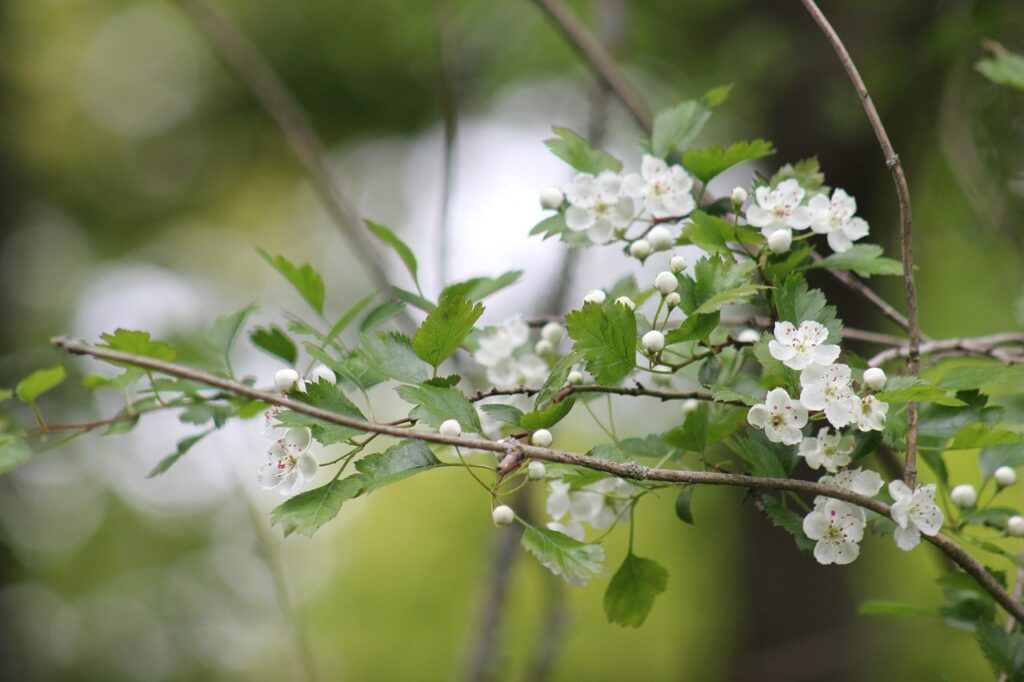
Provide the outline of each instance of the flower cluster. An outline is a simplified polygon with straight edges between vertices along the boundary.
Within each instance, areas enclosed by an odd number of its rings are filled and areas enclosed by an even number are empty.
[[[500,325],[488,329],[478,337],[478,346],[473,357],[477,363],[486,369],[487,380],[496,388],[510,388],[518,386],[537,388],[546,380],[548,373],[547,363],[537,354],[537,350],[551,352],[564,335],[562,329],[557,323],[544,328],[541,341],[545,344],[539,348],[529,346],[529,328],[522,316],[517,316]]]
[[[553,520],[546,525],[549,529],[561,532],[579,541],[583,541],[585,533],[583,524],[586,523],[596,530],[603,530],[609,528],[618,521],[628,517],[634,485],[623,479],[612,477],[608,477],[573,491],[569,482],[561,479],[554,479],[549,482],[550,491],[546,504],[546,511]]]
[[[825,235],[831,250],[843,253],[853,247],[853,242],[866,236],[869,231],[868,223],[856,215],[856,200],[840,188],[834,189],[831,198],[824,194],[816,194],[808,198],[805,190],[796,179],[790,178],[779,183],[774,189],[763,185],[755,190],[754,201],[747,209],[746,216],[749,225],[759,228],[773,251],[783,253],[789,250],[793,237],[793,231],[809,229],[816,233]]]
[[[859,556],[859,543],[863,536],[866,525],[865,511],[859,506],[829,497],[816,496],[814,509],[803,519],[803,532],[811,539],[816,541],[814,556],[821,564],[849,564]],[[819,482],[840,489],[871,497],[877,494],[883,485],[881,477],[875,472],[858,468],[823,476]]]

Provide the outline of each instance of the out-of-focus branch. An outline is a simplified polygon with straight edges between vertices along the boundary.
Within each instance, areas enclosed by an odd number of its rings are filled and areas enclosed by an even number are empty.
[[[643,396],[656,398],[662,401],[696,399],[743,407],[747,404],[739,401],[715,400],[710,393],[702,392],[692,392],[668,391],[656,389],[649,389],[638,383],[635,387],[623,387],[596,385],[570,385],[563,388],[552,398],[552,402],[557,403],[574,394],[589,393],[598,393],[638,397]],[[515,387],[511,388],[495,388],[479,391],[470,397],[470,401],[475,402],[490,397],[520,395],[531,396],[537,394],[540,390],[524,387]]]
[[[439,105],[443,126],[443,148],[441,202],[438,220],[438,273],[439,287],[443,288],[448,283],[450,264],[450,208],[454,190],[456,141],[458,132],[458,104],[459,100],[456,49],[453,10],[449,2],[441,8],[439,24]]]
[[[935,340],[921,344],[918,350],[920,355],[945,354],[951,355],[990,356],[1010,364],[1024,362],[1023,349],[1017,349],[1015,353],[1005,346],[1024,346],[1024,333],[1007,332],[985,336]],[[873,367],[895,359],[908,357],[912,349],[907,344],[885,350],[875,355],[868,361]]]

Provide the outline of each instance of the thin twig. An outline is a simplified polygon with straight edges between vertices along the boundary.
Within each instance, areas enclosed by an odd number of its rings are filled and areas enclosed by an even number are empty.
[[[923,343],[919,348],[920,355],[928,355],[940,353],[954,353],[962,355],[988,355],[1008,363],[1021,362],[1023,358],[1007,351],[1002,346],[1015,345],[1024,346],[1024,333],[1006,332],[987,336],[944,339]],[[875,355],[868,361],[871,366],[877,366],[895,359],[908,357],[910,351],[909,346],[905,345],[885,350]]]
[[[891,519],[890,506],[884,502],[849,491],[814,482],[787,478],[774,478],[710,471],[691,471],[645,467],[635,462],[619,462],[591,456],[539,447],[513,441],[495,441],[472,437],[453,437],[430,431],[419,431],[365,421],[310,405],[280,394],[275,394],[188,367],[151,358],[92,346],[83,342],[56,337],[51,344],[71,354],[88,356],[114,363],[126,364],[194,381],[254,400],[282,407],[329,423],[400,439],[411,438],[425,442],[582,467],[633,480],[661,481],[670,483],[732,486],[750,489],[772,489],[824,496],[849,502]],[[981,564],[955,543],[941,534],[924,538],[941,550],[976,580],[1008,612],[1020,621],[1024,621],[1024,609]]]
[[[900,214],[900,240],[903,277],[907,309],[907,327],[909,338],[907,361],[908,372],[912,377],[919,374],[919,350],[921,338],[915,285],[912,237],[912,212],[909,190],[899,155],[895,151],[864,82],[843,43],[814,0],[800,0],[831,44],[858,94],[865,112],[883,153],[885,162],[891,173],[897,194]],[[907,410],[908,424],[906,440],[905,480],[912,488],[916,482],[917,468],[916,464],[918,408],[917,403],[910,403]]]

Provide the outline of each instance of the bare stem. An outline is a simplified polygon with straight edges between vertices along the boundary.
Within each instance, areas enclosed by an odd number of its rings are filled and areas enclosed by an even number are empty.
[[[1015,353],[1005,346],[1024,346],[1024,333],[1008,332],[986,336],[947,339],[925,342],[919,348],[920,355],[945,354],[950,353],[962,355],[990,356],[1010,364],[1024,361],[1019,351]],[[876,366],[901,357],[907,357],[909,353],[909,346],[903,345],[882,351],[874,356],[868,361],[870,365]]]

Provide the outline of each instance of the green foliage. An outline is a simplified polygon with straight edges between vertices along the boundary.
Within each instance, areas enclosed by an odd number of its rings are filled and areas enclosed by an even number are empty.
[[[628,627],[638,627],[644,623],[653,607],[656,596],[666,590],[668,575],[667,570],[655,561],[637,556],[630,551],[610,582],[604,596],[604,611],[609,622]]]
[[[365,334],[360,338],[358,351],[360,356],[369,367],[387,377],[403,383],[418,384],[428,380],[431,375],[429,366],[417,356],[408,337],[395,331],[389,333]]]
[[[1006,50],[1000,45],[993,45],[994,56],[984,58],[975,63],[975,68],[985,77],[996,84],[1008,86],[1020,90],[1024,90],[1024,55]]]
[[[707,343],[711,335],[718,327],[720,320],[720,311],[711,313],[695,313],[687,317],[680,326],[669,331],[665,337],[667,345],[689,341],[701,341]]]
[[[713,108],[725,100],[728,96],[731,86],[721,86],[710,91],[699,100],[687,100],[670,109],[659,112],[654,118],[651,145],[652,154],[664,158],[673,153],[680,153],[698,136],[709,119]]]
[[[325,289],[322,277],[307,263],[298,266],[291,262],[281,255],[272,256],[262,249],[256,249],[261,257],[284,277],[313,309],[322,314],[325,295]]]
[[[447,286],[442,292],[440,298],[443,300],[450,297],[463,296],[474,301],[479,301],[518,282],[523,274],[521,270],[510,270],[496,277],[483,276],[471,278],[467,280]]]
[[[979,464],[985,479],[991,478],[997,468],[1001,466],[1009,466],[1015,468],[1024,465],[1024,445],[1010,445],[984,448],[981,453],[979,460]]]
[[[732,450],[746,461],[753,475],[774,478],[784,478],[796,463],[796,455],[792,447],[770,442],[759,432],[752,432],[745,435],[738,435],[728,441]]]
[[[1021,434],[1005,429],[992,427],[986,424],[976,423],[971,423],[963,426],[956,434],[946,449],[951,450],[964,450],[977,449],[985,447],[1018,444],[1023,442]]]
[[[774,301],[779,321],[787,321],[797,326],[804,321],[811,320],[823,324],[829,331],[828,343],[838,343],[841,339],[842,324],[837,318],[836,307],[826,304],[824,293],[817,289],[809,289],[805,278],[798,274],[792,274],[775,290]]]
[[[788,179],[796,179],[801,186],[810,193],[829,190],[824,184],[825,178],[820,169],[819,163],[816,157],[812,157],[793,164],[787,164],[781,167],[770,179],[770,186],[775,187],[780,183]]]
[[[268,328],[257,328],[250,333],[250,341],[257,347],[270,355],[280,359],[289,365],[295,365],[298,357],[297,349],[294,342],[285,332],[276,325],[272,325]]]
[[[599,545],[582,543],[562,533],[545,528],[531,527],[526,529],[521,538],[521,546],[536,557],[538,561],[556,575],[562,576],[568,584],[578,586],[586,584],[590,579],[603,571],[604,551]]]
[[[978,622],[976,626],[976,634],[979,645],[986,658],[996,670],[1007,675],[1008,682],[1021,682],[1024,678],[1024,634],[1017,632],[1009,634],[999,624],[984,620]]]
[[[67,373],[62,364],[51,367],[37,370],[18,382],[14,390],[15,397],[26,403],[33,404],[39,396],[57,387],[66,379]]]
[[[437,427],[448,419],[456,419],[465,431],[481,434],[483,430],[476,410],[463,393],[454,387],[439,387],[424,383],[417,386],[401,386],[398,390],[399,397],[415,406],[410,413],[410,417],[423,421],[432,426]]]
[[[345,395],[340,387],[327,381],[307,383],[305,392],[293,392],[292,398],[321,409],[339,414],[357,420],[366,421],[365,416]],[[325,445],[347,442],[354,436],[364,432],[360,429],[344,426],[321,420],[301,413],[286,410],[277,414],[277,421],[280,425],[290,427],[304,426],[309,427],[312,435],[320,444]]]
[[[168,470],[195,445],[212,432],[212,429],[202,433],[187,437],[178,441],[175,451],[161,459],[150,471],[147,475],[147,478],[152,478],[162,474]]]
[[[216,318],[205,334],[206,341],[221,357],[228,359],[235,341],[239,333],[250,315],[255,312],[258,308],[254,303],[233,313]]]
[[[381,303],[369,311],[360,324],[360,332],[367,332],[388,321],[404,310],[406,303],[398,300],[389,300]]]
[[[742,162],[756,160],[774,154],[776,150],[771,142],[761,139],[757,139],[751,142],[742,141],[731,144],[726,150],[716,144],[700,150],[686,150],[682,156],[683,165],[699,180],[706,183],[727,169]]]
[[[765,512],[774,526],[782,529],[792,535],[797,546],[802,552],[811,552],[815,546],[815,542],[806,536],[803,530],[803,517],[787,507],[777,498],[769,495],[762,495],[760,499]]]
[[[694,485],[687,485],[682,487],[675,501],[674,508],[677,517],[684,522],[692,525],[695,523],[692,511],[692,495],[696,488]]]
[[[719,384],[715,384],[710,387],[712,396],[716,401],[729,402],[739,401],[750,407],[763,401],[761,398],[743,393],[738,391],[733,388]]]
[[[396,252],[415,282],[417,289],[419,289],[417,260],[411,249],[387,227],[383,225],[370,220],[364,220],[365,224],[373,235]]]
[[[582,137],[570,129],[556,126],[551,129],[557,137],[545,141],[545,145],[556,155],[578,171],[585,173],[597,174],[606,170],[618,172],[622,167],[621,162],[605,152],[595,149]]]
[[[531,431],[550,428],[556,424],[569,414],[575,402],[574,398],[570,397],[558,402],[554,402],[544,408],[526,413],[520,417],[519,424],[522,428]]]
[[[1024,365],[1007,366],[1000,364],[998,365],[964,366],[955,367],[941,376],[937,383],[943,388],[954,392],[984,388],[996,384],[1017,380],[1024,376]]]
[[[967,405],[964,401],[956,397],[947,390],[924,379],[919,379],[912,377],[894,377],[887,382],[888,389],[875,395],[879,400],[890,403],[923,402],[930,402],[942,405],[955,407]]]
[[[758,287],[751,282],[755,265],[749,262],[739,263],[724,259],[720,254],[699,260],[694,267],[695,278],[683,274],[677,275],[680,285],[678,291],[681,298],[680,307],[689,316],[695,314],[706,314],[718,312],[725,305],[738,303],[748,298],[758,291]]]
[[[524,413],[516,406],[499,403],[481,405],[481,409],[492,418],[498,421],[509,424],[513,426],[519,426],[522,417]]]
[[[271,525],[281,525],[285,537],[297,532],[309,537],[324,524],[337,516],[343,503],[359,495],[363,491],[364,479],[360,474],[339,480],[335,479],[325,485],[292,497],[271,511]]]
[[[684,226],[683,231],[684,241],[694,244],[710,254],[720,254],[728,260],[735,260],[730,243],[754,244],[763,242],[763,238],[757,233],[745,228],[740,228],[725,220],[702,211],[694,211],[691,215],[691,221]]]
[[[574,365],[582,360],[582,355],[575,350],[557,359],[552,366],[548,377],[542,386],[535,399],[535,406],[539,407],[552,398],[566,385],[567,378]]]
[[[367,455],[356,463],[356,468],[363,477],[362,493],[367,493],[384,486],[401,480],[413,475],[443,465],[421,440],[406,439],[382,452]]]
[[[164,342],[153,340],[148,332],[128,330],[119,328],[112,334],[106,333],[101,335],[102,341],[99,347],[136,355],[140,355],[164,361],[173,361],[177,355],[176,351],[170,346]]]
[[[858,244],[841,253],[834,253],[810,266],[814,268],[829,268],[843,270],[851,270],[863,277],[869,277],[873,275],[903,275],[902,262],[882,256],[883,250],[881,246],[870,244]]]
[[[635,366],[636,350],[636,316],[628,307],[608,301],[603,306],[587,301],[582,309],[569,313],[565,318],[567,333],[575,341],[574,348],[585,360],[587,369],[595,378],[598,383],[605,385],[616,385],[632,373]]]
[[[33,452],[24,439],[8,434],[0,434],[0,473],[6,472],[22,464],[32,458]]]
[[[707,403],[701,402],[696,408],[686,414],[683,425],[672,429],[665,433],[662,438],[668,444],[681,450],[699,453],[703,453],[707,446],[708,437],[709,407]]]
[[[428,315],[412,339],[412,350],[422,359],[436,369],[446,359],[452,355],[473,329],[473,325],[484,311],[484,306],[461,295],[450,295],[442,299],[437,309]]]

